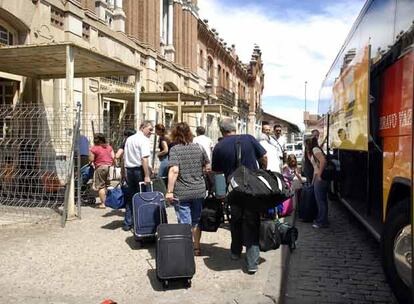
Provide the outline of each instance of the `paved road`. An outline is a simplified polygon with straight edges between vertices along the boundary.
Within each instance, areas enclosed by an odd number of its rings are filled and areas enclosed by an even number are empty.
[[[299,231],[298,249],[290,256],[289,272],[285,296],[285,304],[308,303],[388,303],[397,303],[385,279],[380,260],[379,245],[364,228],[352,216],[339,202],[330,202],[329,214],[331,225],[330,229],[313,229],[310,223],[304,223],[299,220],[295,221]]]

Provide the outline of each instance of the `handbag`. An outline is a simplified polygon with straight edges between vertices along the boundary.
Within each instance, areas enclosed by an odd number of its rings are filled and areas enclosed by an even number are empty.
[[[203,208],[201,212],[200,221],[200,227],[201,231],[212,232],[216,232],[224,220],[223,206],[221,200],[218,199],[211,194],[203,201]]]
[[[253,170],[241,165],[241,152],[240,141],[237,141],[236,145],[237,159],[237,169],[229,176],[228,195],[232,197],[232,201],[236,201],[241,200],[250,202],[246,206],[262,211],[275,207],[294,195],[286,183],[282,174],[261,169]]]
[[[120,182],[118,185],[113,188],[108,188],[106,196],[105,205],[106,206],[113,209],[120,209],[125,208],[125,195],[126,189],[121,186]]]
[[[270,250],[274,250],[279,248],[282,242],[280,233],[278,229],[277,222],[271,219],[262,219],[260,223],[259,238],[259,247],[260,251],[265,252]]]

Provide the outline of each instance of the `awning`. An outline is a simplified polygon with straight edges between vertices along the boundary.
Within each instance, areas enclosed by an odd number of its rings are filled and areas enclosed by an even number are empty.
[[[71,42],[58,43],[35,45],[23,45],[11,46],[0,48],[0,71],[39,79],[48,79],[65,78],[66,74],[67,52],[69,46],[73,52],[74,66],[74,78],[136,75],[140,68],[126,64],[92,50],[80,46]]]
[[[169,92],[140,92],[140,102],[159,102],[161,103],[166,102],[202,102],[208,98],[204,98],[206,97],[183,93],[178,91],[173,91]],[[101,96],[104,97],[132,101],[134,97],[134,93],[118,93],[102,93]]]
[[[235,114],[234,110],[232,108],[222,104],[209,104],[205,105],[182,105],[181,107],[182,109],[182,113],[199,113],[203,114],[204,113],[218,113],[221,115],[226,112],[233,114]],[[178,107],[177,105],[166,105],[165,108],[169,110],[176,111],[177,111]]]

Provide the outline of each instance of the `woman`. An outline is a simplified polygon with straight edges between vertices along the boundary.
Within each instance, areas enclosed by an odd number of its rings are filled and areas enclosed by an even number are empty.
[[[302,180],[302,178],[298,171],[297,162],[296,156],[294,154],[290,154],[289,156],[288,154],[287,162],[283,167],[283,172],[282,172],[284,176],[288,181],[292,185],[295,177],[301,182]]]
[[[168,175],[168,165],[169,145],[168,147],[169,141],[166,135],[165,125],[161,124],[156,124],[155,127],[155,131],[157,136],[159,136],[159,140],[158,145],[159,151],[157,155],[158,158],[160,162],[158,174],[161,177],[167,177]]]
[[[193,238],[194,242],[194,254],[197,256],[201,255],[200,246],[201,231],[197,224],[199,224],[202,206],[206,191],[205,182],[203,176],[203,169],[210,170],[208,157],[205,151],[198,144],[192,143],[193,136],[187,123],[182,122],[177,124],[173,129],[171,134],[172,140],[175,144],[171,149],[169,155],[169,159],[168,190],[165,197],[168,202],[173,202],[173,198],[177,198],[178,202],[174,205],[178,222],[192,225]]]
[[[94,186],[98,191],[98,195],[100,200],[100,204],[97,207],[101,209],[105,209],[106,187],[110,184],[108,179],[110,166],[114,163],[114,152],[111,146],[107,143],[104,135],[100,133],[96,133],[94,137],[94,146],[90,147],[89,159],[92,163],[95,169],[94,178]]]
[[[328,217],[328,208],[327,195],[329,183],[327,181],[323,180],[321,176],[326,164],[326,158],[324,153],[318,144],[317,138],[313,137],[305,141],[306,149],[305,155],[311,162],[313,166],[314,172],[312,183],[314,187],[314,191],[318,209],[317,217],[313,223],[312,227],[317,228],[325,228],[329,226]]]

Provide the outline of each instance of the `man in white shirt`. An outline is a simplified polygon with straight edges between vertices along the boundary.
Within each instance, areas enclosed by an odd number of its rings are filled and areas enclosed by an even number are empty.
[[[193,139],[193,143],[196,143],[203,147],[204,149],[205,150],[210,162],[211,162],[211,155],[213,147],[213,143],[211,139],[205,135],[205,128],[201,126],[200,126],[196,128],[196,132],[197,136]]]
[[[270,125],[268,123],[264,122],[262,126],[262,133],[259,139],[259,142],[266,151],[268,161],[267,162],[267,168],[265,169],[275,172],[281,173],[281,161],[279,157],[278,151],[276,147],[277,143],[271,143],[271,136],[270,138],[271,129]]]
[[[282,136],[282,128],[280,124],[277,124],[273,126],[274,133],[273,137],[272,135],[270,143],[274,145],[276,148],[278,152],[278,156],[280,160],[281,166],[282,168],[284,160],[286,157],[286,150],[285,148],[286,140],[284,136]]]
[[[151,146],[149,138],[153,130],[153,126],[151,121],[144,121],[141,125],[139,131],[126,139],[124,151],[124,158],[126,173],[126,178],[128,186],[128,196],[126,200],[126,209],[123,230],[127,231],[131,229],[133,224],[132,213],[132,198],[134,194],[139,192],[139,183],[144,181],[146,184],[150,183],[150,164]]]

